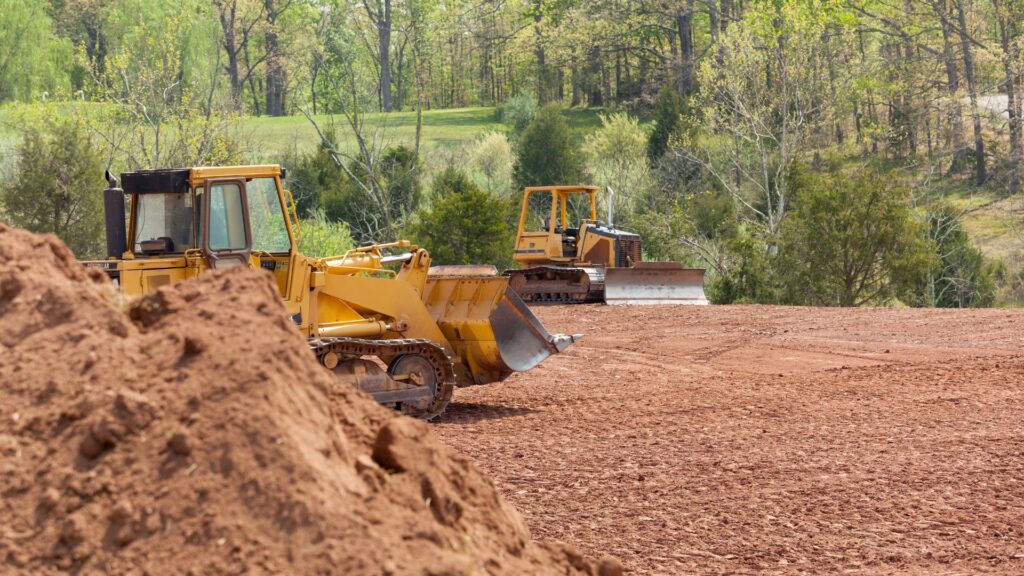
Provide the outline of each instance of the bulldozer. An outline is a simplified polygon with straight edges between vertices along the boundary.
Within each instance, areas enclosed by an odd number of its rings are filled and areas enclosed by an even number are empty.
[[[642,242],[639,235],[616,228],[613,224],[613,193],[609,188],[608,223],[598,221],[596,199],[599,189],[594,186],[525,187],[513,257],[523,268],[504,271],[512,290],[528,303],[577,303],[604,302],[608,304],[708,304],[703,287],[705,269],[688,269],[675,262],[643,262],[642,257]],[[531,222],[542,219],[542,224]]]
[[[431,419],[442,413],[452,398],[454,387],[500,382],[515,372],[527,371],[576,342],[582,335],[550,334],[508,285],[508,278],[480,272],[480,268],[445,268],[433,275],[428,251],[404,241],[356,248],[332,257],[308,257],[297,248],[301,232],[294,198],[284,186],[286,170],[276,164],[135,171],[121,174],[119,180],[108,172],[104,201],[107,259],[83,263],[106,271],[127,299],[145,295],[160,287],[199,276],[207,271],[242,267],[266,269],[272,275],[289,316],[319,363],[344,383],[368,393],[377,401],[419,418]]]

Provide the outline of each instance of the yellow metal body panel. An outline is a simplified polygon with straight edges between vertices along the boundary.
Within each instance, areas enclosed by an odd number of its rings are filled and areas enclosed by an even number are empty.
[[[478,384],[502,380],[510,373],[505,367],[491,321],[491,313],[499,303],[507,287],[507,277],[449,277],[444,278],[432,278],[427,282],[423,295],[423,300],[431,316],[453,348],[457,356],[466,359],[470,371]]]
[[[526,266],[547,265],[612,265],[613,249],[611,239],[590,232],[597,219],[596,200],[597,186],[547,186],[543,187],[528,187],[524,189],[523,198],[513,259]],[[568,217],[567,202],[572,195],[587,195],[589,200],[590,218],[582,222],[577,235],[575,254],[566,254],[566,236],[557,229],[566,230],[570,224]],[[550,212],[546,220],[550,223],[547,230],[537,231],[527,231],[530,197],[537,194],[551,195]]]

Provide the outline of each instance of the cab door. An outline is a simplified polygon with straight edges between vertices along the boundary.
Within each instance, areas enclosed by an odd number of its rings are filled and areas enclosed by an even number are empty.
[[[221,269],[250,266],[250,259],[252,248],[252,234],[249,220],[245,181],[241,179],[225,179],[221,180],[207,180],[202,197],[201,236],[203,253],[211,269]]]

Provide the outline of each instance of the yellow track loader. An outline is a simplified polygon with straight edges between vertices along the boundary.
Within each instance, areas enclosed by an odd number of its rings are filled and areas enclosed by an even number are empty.
[[[597,220],[596,195],[599,188],[592,186],[549,186],[525,188],[513,258],[524,268],[504,271],[512,288],[524,301],[532,303],[568,303],[605,302],[609,304],[708,304],[703,288],[704,269],[685,269],[676,262],[643,262],[640,236],[613,227],[611,208],[607,224]],[[542,224],[531,222],[539,214]]]
[[[432,274],[428,252],[405,241],[354,249],[335,257],[309,258],[298,250],[299,227],[293,198],[282,185],[286,171],[275,165],[137,171],[121,174],[120,182],[109,174],[104,197],[108,259],[84,263],[107,271],[126,297],[142,296],[168,284],[187,280],[210,270],[238,267],[262,268],[272,273],[289,315],[319,362],[345,382],[370,394],[379,402],[394,406],[411,415],[429,419],[441,413],[452,397],[453,387],[499,382],[516,371],[526,371],[572,344],[580,336],[550,335],[514,292],[508,289],[508,278],[476,273],[472,268]]]

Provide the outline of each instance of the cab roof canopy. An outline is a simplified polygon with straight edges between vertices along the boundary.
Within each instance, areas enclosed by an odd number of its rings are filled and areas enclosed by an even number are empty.
[[[283,180],[286,176],[285,169],[277,165],[251,165],[247,166],[225,166],[146,170],[121,173],[121,186],[124,192],[131,194],[174,193],[188,192],[189,184],[200,186],[204,180],[211,178],[243,178],[247,180],[254,178],[279,177]]]
[[[162,169],[160,170],[140,170],[121,174],[121,185],[124,192],[131,194],[172,193],[183,193],[188,192],[189,176],[189,169]]]

